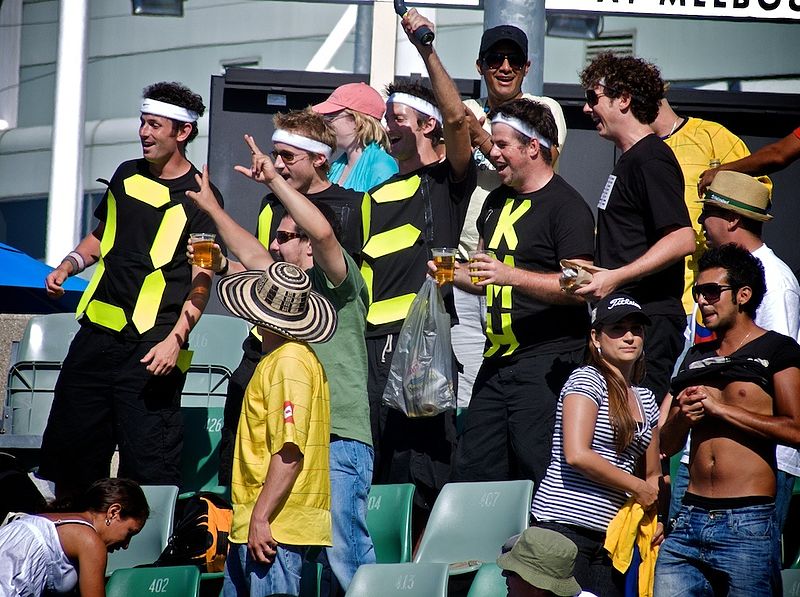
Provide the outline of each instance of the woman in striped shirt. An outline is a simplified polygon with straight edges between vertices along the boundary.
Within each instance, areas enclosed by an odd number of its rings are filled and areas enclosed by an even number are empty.
[[[651,390],[636,385],[644,374],[643,342],[645,325],[650,321],[637,302],[623,294],[615,293],[601,300],[593,312],[588,364],[574,371],[561,391],[557,411],[551,462],[533,501],[532,512],[538,525],[561,532],[576,543],[578,551],[574,574],[583,589],[607,597],[624,594],[624,577],[614,569],[603,546],[608,525],[630,495],[646,509],[657,507],[660,467],[658,441],[658,408]],[[645,455],[645,480],[635,474],[637,460]],[[663,528],[660,524],[653,543],[663,541]]]

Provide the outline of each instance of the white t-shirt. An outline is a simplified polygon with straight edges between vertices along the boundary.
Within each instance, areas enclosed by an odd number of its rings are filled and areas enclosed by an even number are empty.
[[[751,253],[760,260],[764,268],[767,291],[756,313],[755,323],[762,328],[774,331],[790,337],[800,342],[800,286],[792,271],[765,243]],[[776,448],[777,468],[794,476],[800,476],[800,451],[789,447],[780,445]]]

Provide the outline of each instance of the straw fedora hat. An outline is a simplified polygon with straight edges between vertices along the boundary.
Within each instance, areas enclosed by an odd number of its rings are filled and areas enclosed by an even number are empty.
[[[751,176],[742,173],[731,171],[720,171],[716,175],[712,183],[706,190],[705,196],[702,202],[706,205],[712,205],[719,208],[729,210],[751,219],[761,221],[769,221],[774,217],[766,212],[770,206],[770,193],[769,188]]]
[[[329,300],[312,290],[309,277],[303,270],[287,262],[275,262],[264,271],[245,271],[223,277],[217,284],[217,294],[224,307],[238,317],[288,338],[306,342],[324,342],[330,339],[337,327],[337,314]]]

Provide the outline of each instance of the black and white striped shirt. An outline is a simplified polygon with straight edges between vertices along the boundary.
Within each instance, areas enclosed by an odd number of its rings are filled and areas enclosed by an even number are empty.
[[[567,394],[578,394],[591,400],[599,407],[591,449],[622,470],[632,474],[637,460],[646,450],[651,441],[653,430],[657,425],[659,412],[653,393],[648,388],[634,387],[643,409],[645,425],[640,425],[631,444],[619,455],[616,450],[613,428],[609,417],[607,385],[600,372],[594,366],[585,366],[574,371],[562,389],[558,403],[551,461],[545,476],[533,499],[532,512],[538,521],[553,521],[605,532],[608,525],[627,499],[627,493],[590,480],[566,463],[563,448],[563,400]]]

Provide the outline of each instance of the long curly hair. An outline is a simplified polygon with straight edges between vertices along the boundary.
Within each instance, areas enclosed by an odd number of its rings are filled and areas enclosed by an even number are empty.
[[[589,89],[602,85],[607,96],[613,99],[627,93],[631,98],[631,112],[642,123],[649,124],[654,121],[658,113],[660,101],[664,96],[664,83],[659,68],[643,59],[630,56],[618,56],[608,51],[598,55],[580,74],[580,80],[583,87]]]

